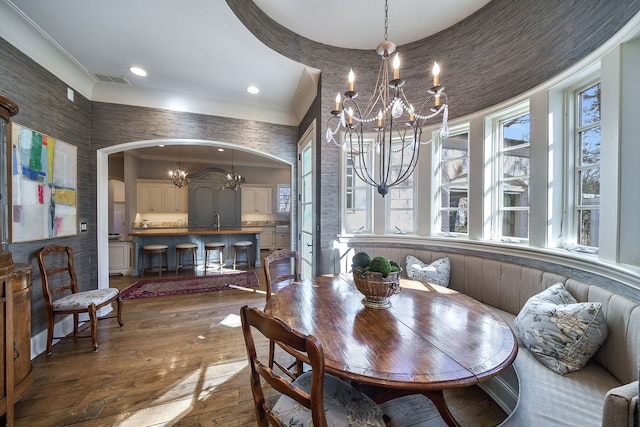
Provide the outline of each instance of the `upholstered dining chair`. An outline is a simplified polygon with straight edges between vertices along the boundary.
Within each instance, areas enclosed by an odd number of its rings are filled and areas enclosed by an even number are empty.
[[[299,255],[295,251],[281,249],[273,252],[263,259],[263,265],[266,283],[266,299],[268,301],[273,293],[292,282],[300,280],[299,265]],[[303,363],[296,360],[287,367],[274,360],[275,354],[275,343],[270,340],[268,363],[270,368],[273,369],[274,364],[293,379],[302,373]],[[295,371],[291,371],[294,366],[296,367]]]
[[[338,425],[385,426],[386,421],[380,407],[368,397],[349,384],[325,372],[325,361],[323,348],[318,339],[311,335],[304,335],[292,329],[279,319],[269,315],[258,309],[243,306],[240,311],[242,328],[250,367],[250,383],[254,399],[257,422],[260,427],[291,425],[323,427]],[[292,382],[287,378],[280,375],[261,361],[257,354],[253,333],[254,329],[270,340],[277,342],[297,353],[296,357],[303,358],[311,366],[311,370],[300,376]],[[263,382],[281,394],[274,404],[268,404],[263,388]]]
[[[41,275],[43,297],[45,302],[48,328],[46,354],[52,354],[52,339],[73,338],[92,338],[94,351],[98,351],[97,334],[97,320],[117,318],[119,325],[123,326],[121,315],[122,309],[122,302],[118,288],[113,288],[78,291],[78,282],[74,265],[72,248],[64,246],[46,246],[37,252],[37,259]],[[65,337],[54,337],[55,316],[73,314],[74,324],[73,334]],[[114,302],[117,304],[117,314],[98,318],[96,311]],[[81,327],[79,317],[80,313],[87,313],[89,317],[89,322]],[[91,330],[91,335],[81,335],[89,326]]]

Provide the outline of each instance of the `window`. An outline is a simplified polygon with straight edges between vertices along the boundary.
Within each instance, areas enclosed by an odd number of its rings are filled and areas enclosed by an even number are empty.
[[[575,155],[573,156],[575,163],[574,185],[575,189],[574,201],[575,209],[575,229],[578,245],[597,247],[599,243],[600,178],[601,132],[600,117],[601,99],[601,84],[597,83],[577,91],[575,104],[576,122],[574,138],[575,142]]]
[[[439,215],[440,231],[446,234],[468,234],[468,194],[469,186],[468,182],[469,166],[469,140],[468,125],[457,129],[452,129],[449,136],[439,141],[439,186],[440,210]]]
[[[278,185],[277,188],[278,193],[277,195],[278,199],[277,212],[291,212],[291,185]]]
[[[345,157],[345,199],[344,201],[345,209],[344,213],[345,233],[372,233],[371,219],[372,215],[371,187],[359,178],[356,169],[358,166],[352,162],[357,162],[357,156],[351,157],[348,152]],[[365,141],[367,149],[372,145],[373,141]],[[368,164],[372,164],[370,160]]]
[[[391,233],[411,233],[415,232],[414,198],[414,179],[415,175],[411,174],[405,181],[390,188],[386,198],[388,216],[387,231]],[[392,180],[399,176],[403,167],[406,170],[412,159],[413,151],[410,147],[405,147],[404,158],[402,155],[402,141],[399,139],[392,141],[392,151],[390,173]]]
[[[515,111],[511,115],[498,119],[495,131],[497,139],[497,212],[496,225],[497,237],[506,240],[520,240],[529,238],[529,208],[530,204],[529,195],[530,167],[530,116],[528,111]]]

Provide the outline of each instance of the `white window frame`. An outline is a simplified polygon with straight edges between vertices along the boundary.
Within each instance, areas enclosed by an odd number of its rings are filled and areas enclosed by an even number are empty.
[[[565,147],[565,156],[566,160],[565,167],[567,172],[565,176],[565,203],[567,207],[566,224],[563,231],[565,235],[565,243],[568,248],[591,253],[598,251],[598,246],[584,246],[580,244],[579,228],[580,224],[580,182],[579,175],[581,170],[588,169],[594,166],[584,167],[579,166],[580,155],[579,151],[579,132],[585,129],[597,126],[602,127],[602,116],[598,123],[581,128],[579,126],[579,117],[580,113],[579,98],[580,93],[602,82],[598,75],[582,80],[565,91],[566,142]],[[589,208],[600,208],[600,203],[596,206],[589,206]],[[601,163],[596,166],[601,170]]]
[[[504,236],[502,232],[503,220],[503,212],[507,211],[503,208],[503,182],[502,157],[504,152],[512,151],[511,149],[503,151],[502,148],[503,135],[502,128],[502,123],[511,119],[524,115],[531,114],[529,99],[527,101],[501,111],[494,115],[488,117],[487,119],[491,129],[493,157],[491,164],[493,165],[492,172],[492,177],[493,185],[491,186],[492,208],[492,220],[491,239],[509,243],[528,243],[529,238],[516,237],[510,236]],[[530,204],[526,208],[512,209],[508,211],[522,211],[526,210],[528,213],[528,228],[530,233]],[[519,177],[522,178],[527,178],[531,186],[531,175]],[[530,121],[530,133],[531,131],[531,119]]]
[[[415,234],[417,229],[417,217],[416,213],[417,189],[418,185],[416,179],[416,173],[419,166],[417,166],[413,174],[406,180],[402,183],[392,187],[390,187],[389,192],[385,197],[385,227],[386,233],[395,234]],[[403,190],[407,190],[407,192],[411,194],[411,208],[405,208],[401,207],[395,208],[390,207],[393,199],[392,193]],[[400,227],[392,222],[393,211],[406,212],[410,211],[412,216],[411,227]],[[393,138],[393,144],[402,144],[400,138]],[[427,147],[419,147],[418,150],[421,150]],[[413,185],[406,185],[409,183],[413,183]]]
[[[369,234],[373,233],[373,187],[358,178],[355,172],[349,173],[349,161],[351,158],[349,151],[349,145],[344,134],[342,140],[346,141],[344,146],[341,150],[342,154],[342,185],[343,191],[341,191],[342,197],[342,232],[347,235],[358,234]],[[356,209],[348,204],[348,194],[354,195],[353,188],[357,188],[360,192],[365,194],[366,200],[364,209]],[[356,229],[351,229],[347,227],[348,222],[347,220],[349,215],[353,215],[362,214],[364,211],[365,223],[363,226]],[[355,187],[348,185],[349,176],[353,180],[357,180],[362,184]],[[369,157],[368,164],[372,165],[374,160],[372,148],[369,150]],[[375,142],[374,137],[364,139],[370,143],[371,148]]]
[[[442,205],[442,196],[443,190],[442,173],[441,171],[444,161],[442,157],[443,151],[443,143],[438,132],[434,132],[432,141],[435,143],[436,157],[438,160],[435,165],[436,170],[434,172],[435,206],[437,207],[434,210],[436,227],[435,234],[451,237],[461,237],[466,238],[469,234],[468,225],[469,227],[469,205],[465,208],[444,208]],[[467,216],[467,233],[453,232],[443,232],[441,228],[442,218],[442,210],[455,211],[465,211]],[[471,169],[470,154],[470,123],[465,123],[455,126],[451,126],[449,130],[449,136],[454,136],[466,133],[468,135],[467,140],[467,156],[455,158],[458,160],[466,161],[467,168]],[[467,174],[467,198],[470,198],[469,181],[469,171]]]

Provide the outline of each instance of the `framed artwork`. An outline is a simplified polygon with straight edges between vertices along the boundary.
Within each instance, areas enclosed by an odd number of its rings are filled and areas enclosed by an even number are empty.
[[[77,147],[12,122],[11,137],[11,165],[12,175],[11,237],[13,243],[46,239],[77,234],[76,220],[77,216]]]

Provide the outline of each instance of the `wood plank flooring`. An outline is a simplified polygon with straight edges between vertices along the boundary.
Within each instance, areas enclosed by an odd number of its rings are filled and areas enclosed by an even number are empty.
[[[15,410],[17,427],[82,426],[209,426],[232,427],[255,426],[254,407],[249,385],[245,350],[241,330],[237,327],[239,308],[245,304],[263,308],[264,294],[237,290],[227,290],[200,294],[162,297],[125,301],[123,311],[124,327],[120,328],[115,319],[99,322],[99,352],[93,353],[89,339],[63,341],[54,345],[52,356],[41,355],[33,360],[34,376],[33,386],[17,404]],[[454,417],[464,426],[495,426],[505,418],[504,413],[478,386],[444,392]],[[388,402],[382,408],[396,427],[444,426],[432,403],[422,396],[409,396]],[[139,278],[116,276],[111,278],[111,285],[122,289]],[[264,276],[261,268],[256,270],[264,291]],[[259,343],[261,350],[266,352],[267,340]],[[181,275],[193,274],[186,269]]]

